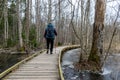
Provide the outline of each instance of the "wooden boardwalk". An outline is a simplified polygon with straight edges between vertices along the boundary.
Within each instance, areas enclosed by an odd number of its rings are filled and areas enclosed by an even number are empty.
[[[59,48],[54,48],[53,54],[52,55],[50,54],[46,54],[46,52],[45,52],[41,54],[36,57],[35,57],[19,67],[19,68],[14,71],[4,78],[3,80],[60,80],[59,76],[58,67],[58,60],[60,51],[65,47],[57,47]]]

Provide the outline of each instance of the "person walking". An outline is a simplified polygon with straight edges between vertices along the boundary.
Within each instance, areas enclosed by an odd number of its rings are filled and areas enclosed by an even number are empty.
[[[47,47],[47,55],[49,52],[49,45],[50,47],[50,54],[53,54],[53,49],[55,36],[57,36],[57,33],[53,25],[51,24],[53,23],[49,23],[47,26],[46,30],[45,28],[44,38],[46,39]]]

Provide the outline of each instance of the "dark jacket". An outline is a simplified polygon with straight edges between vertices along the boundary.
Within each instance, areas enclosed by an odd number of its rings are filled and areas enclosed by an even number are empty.
[[[55,37],[56,35],[57,37],[57,33],[55,29],[51,23],[50,22],[47,26],[47,28],[45,30],[44,36],[45,38],[49,38],[54,39]]]

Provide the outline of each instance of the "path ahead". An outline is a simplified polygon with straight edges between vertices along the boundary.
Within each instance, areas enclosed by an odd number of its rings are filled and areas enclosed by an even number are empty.
[[[6,77],[2,80],[61,80],[59,79],[58,64],[58,55],[60,52],[64,47],[59,47],[55,49],[54,50],[52,55],[50,54],[46,54],[45,52],[42,54],[41,54],[34,58],[22,65],[17,69],[11,73]]]

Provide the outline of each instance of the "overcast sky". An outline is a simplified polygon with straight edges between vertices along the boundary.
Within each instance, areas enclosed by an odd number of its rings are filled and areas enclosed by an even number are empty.
[[[117,11],[118,7],[119,3],[120,5],[120,0],[112,0],[114,1],[108,0],[106,1],[112,1],[111,2],[107,2],[106,7],[106,12],[110,12],[110,13],[114,14],[116,8]],[[79,0],[72,0],[72,2],[75,6],[76,4]],[[33,1],[33,6],[35,4],[35,0],[31,0]],[[94,3],[90,4],[93,5],[94,8]],[[91,0],[92,2],[96,0]],[[46,0],[46,1],[47,1],[48,0]],[[53,0],[53,1],[54,1],[55,0]]]
[[[108,19],[109,18],[110,20],[111,16],[114,18],[115,18],[116,15],[116,13],[118,9],[118,5],[120,5],[120,0],[115,0],[111,2],[107,2],[107,4],[106,4],[106,14]],[[93,12],[91,14],[93,18],[94,19],[93,13],[94,14],[95,11],[94,10],[95,10],[95,3],[94,2],[95,0],[91,0],[91,4],[92,6],[91,6],[91,11]],[[76,5],[77,8],[77,4],[79,0],[72,0],[72,2],[73,4]],[[64,9],[64,12],[69,11],[70,12],[69,8],[70,9],[70,7],[67,8],[67,9]],[[33,7],[33,13],[35,15],[35,8]],[[33,1],[33,6],[35,5],[35,0],[32,0]],[[47,2],[47,0],[43,0]],[[111,0],[107,0],[107,1],[111,1]],[[87,1],[85,0],[85,1]],[[54,0],[53,0],[54,1]],[[56,1],[56,0],[55,0]],[[66,0],[67,1],[67,0]],[[70,0],[71,1],[71,0]],[[65,3],[64,4],[65,4]],[[46,4],[47,5],[47,4]]]

